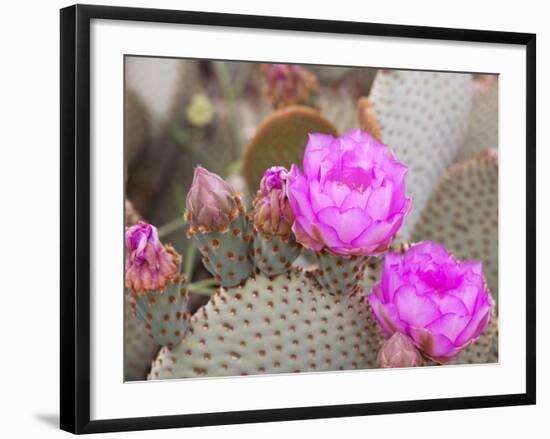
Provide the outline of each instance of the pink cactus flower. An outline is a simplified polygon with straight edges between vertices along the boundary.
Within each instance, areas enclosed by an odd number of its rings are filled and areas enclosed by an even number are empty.
[[[493,306],[493,301],[486,286],[481,263],[467,260],[459,261],[441,245],[427,241],[415,245],[402,255],[390,252],[386,253],[380,281],[374,285],[368,299],[376,319],[387,335],[399,332],[410,337],[418,349],[430,358],[439,363],[446,363],[467,347],[479,337],[488,324]]]
[[[290,233],[292,225],[294,221],[294,215],[289,205],[286,193],[286,182],[288,171],[283,167],[275,166],[266,170],[260,184],[260,189],[253,203],[254,207],[253,219],[256,230],[269,234],[286,235]]]
[[[238,215],[240,206],[239,197],[232,187],[219,176],[211,172],[200,166],[195,169],[192,185],[187,195],[185,219],[191,226],[195,230],[199,230],[203,232],[219,231],[222,232],[227,230],[230,224]]]
[[[362,130],[355,129],[337,138],[323,134],[310,134],[303,159],[303,173],[293,164],[289,173],[288,196],[295,218],[293,229],[298,242],[310,249],[319,251],[325,248],[336,254],[369,256],[378,254],[386,250],[395,233],[399,230],[411,206],[411,201],[405,194],[405,178],[408,168],[397,160],[390,149]]]
[[[378,354],[378,361],[379,367],[384,368],[417,367],[423,365],[423,360],[421,355],[410,338],[396,331],[384,344]]]
[[[181,256],[177,254],[173,248],[169,246],[163,246],[158,237],[157,229],[153,226],[140,220],[138,223],[126,229],[126,233],[125,240],[127,252],[125,279],[126,287],[132,289],[135,294],[139,295],[151,291],[162,291],[172,279],[174,279],[177,275],[178,266],[181,261]]]

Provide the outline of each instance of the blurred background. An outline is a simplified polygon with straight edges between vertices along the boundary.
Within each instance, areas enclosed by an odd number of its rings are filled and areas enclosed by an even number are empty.
[[[126,57],[125,143],[126,157],[126,194],[136,211],[148,220],[160,227],[181,216],[187,191],[191,182],[194,167],[199,164],[224,177],[239,176],[243,166],[243,154],[260,124],[274,109],[300,104],[334,117],[332,121],[341,133],[356,126],[356,99],[368,93],[377,70],[313,66],[306,69],[283,66],[269,66],[256,63],[204,61],[142,57]],[[174,232],[167,235],[180,248],[186,245],[184,234]],[[350,111],[338,113],[331,105],[331,101],[347,102]],[[280,145],[273,144],[275,151]],[[177,229],[177,220],[173,225]]]

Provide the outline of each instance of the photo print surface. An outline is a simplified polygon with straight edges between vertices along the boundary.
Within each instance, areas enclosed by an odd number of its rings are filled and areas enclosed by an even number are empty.
[[[124,378],[132,381],[409,367],[441,367],[498,361],[498,75],[464,73],[125,56],[124,146],[125,150],[125,260],[124,287],[125,309]]]

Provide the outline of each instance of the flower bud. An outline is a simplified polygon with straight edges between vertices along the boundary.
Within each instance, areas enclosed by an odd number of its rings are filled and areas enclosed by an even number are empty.
[[[260,189],[253,203],[254,209],[253,219],[256,230],[269,234],[286,235],[290,233],[292,225],[294,221],[294,215],[290,207],[286,194],[286,185],[287,171],[284,167],[274,166],[265,171],[264,175],[260,183]]]
[[[314,74],[302,67],[290,64],[262,64],[262,69],[266,82],[265,98],[276,108],[280,108],[295,104],[305,104],[318,94],[318,87],[317,80]]]
[[[230,185],[217,175],[206,170],[205,168],[198,166],[195,171],[191,187],[187,195],[186,206],[185,219],[191,226],[190,233],[191,235],[198,231],[206,233],[213,231],[217,231],[222,232],[227,230],[230,224],[237,216],[241,207],[239,197]]]
[[[381,368],[416,367],[424,365],[422,357],[410,338],[396,331],[393,336],[384,343],[378,354],[378,363]]]
[[[127,254],[125,280],[125,284],[127,288],[131,288],[135,294],[139,295],[149,291],[162,291],[167,285],[177,274],[178,266],[181,261],[181,256],[177,254],[173,248],[169,246],[163,246],[158,237],[157,229],[153,226],[142,221],[126,229],[126,235],[125,239]]]

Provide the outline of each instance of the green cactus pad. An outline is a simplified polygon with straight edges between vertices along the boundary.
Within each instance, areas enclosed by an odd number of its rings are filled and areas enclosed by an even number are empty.
[[[215,231],[207,233],[197,232],[192,235],[195,241],[199,250],[203,256],[202,261],[205,267],[219,282],[223,287],[230,287],[238,285],[244,282],[251,274],[254,266],[249,258],[252,238],[248,221],[243,213],[239,213],[237,217],[229,226],[228,230],[223,233]]]
[[[303,106],[290,106],[273,112],[262,122],[257,131],[246,147],[243,159],[242,172],[251,193],[255,193],[265,170],[272,166],[283,166],[288,168],[294,163],[301,166],[304,152],[309,133],[318,132],[337,135],[337,129],[316,110]]]
[[[366,264],[366,258],[358,256],[345,256],[335,255],[326,251],[322,251],[316,254],[319,269],[315,272],[315,276],[320,285],[326,290],[334,294],[346,294],[356,290],[363,277]]]
[[[254,235],[251,256],[255,264],[262,272],[268,276],[274,276],[285,273],[290,269],[293,261],[297,258],[300,253],[300,246],[296,243],[293,233],[283,237],[278,235],[266,234],[261,231],[253,230]]]
[[[487,79],[483,80],[479,79],[475,81],[468,133],[464,145],[459,152],[456,159],[461,160],[465,159],[487,149],[498,149],[498,143],[498,82],[496,79],[487,83]]]
[[[290,272],[271,279],[259,273],[242,287],[218,291],[207,304],[192,317],[190,328],[182,342],[173,348],[162,348],[152,366],[148,379],[162,379],[213,376],[230,376],[267,373],[283,373],[358,369],[375,366],[377,353],[382,342],[378,327],[359,293],[347,295],[333,295],[319,288],[311,275],[294,267]]]
[[[190,315],[187,310],[188,294],[183,278],[170,283],[164,291],[160,292],[151,291],[138,296],[133,295],[130,302],[132,309],[135,313],[136,317],[145,323],[145,329],[159,345],[175,345],[183,338],[189,326],[189,321]]]
[[[412,241],[429,240],[439,242],[461,259],[482,261],[488,286],[495,300],[498,300],[498,156],[496,151],[485,151],[452,166],[440,182],[436,190],[429,200],[420,220],[412,231]]]
[[[380,70],[375,79],[369,96],[369,100],[380,124],[382,140],[395,152],[398,159],[410,167],[406,178],[407,192],[413,200],[413,207],[400,231],[406,240],[410,239],[410,233],[420,216],[439,180],[454,160],[466,137],[469,122],[473,85],[472,76],[467,74],[401,71],[395,70]]]
[[[130,292],[126,291],[125,295],[124,318],[124,377],[125,381],[145,380],[150,367],[158,352],[160,347],[149,335],[144,329],[142,322],[137,319],[132,311],[130,303]]]

